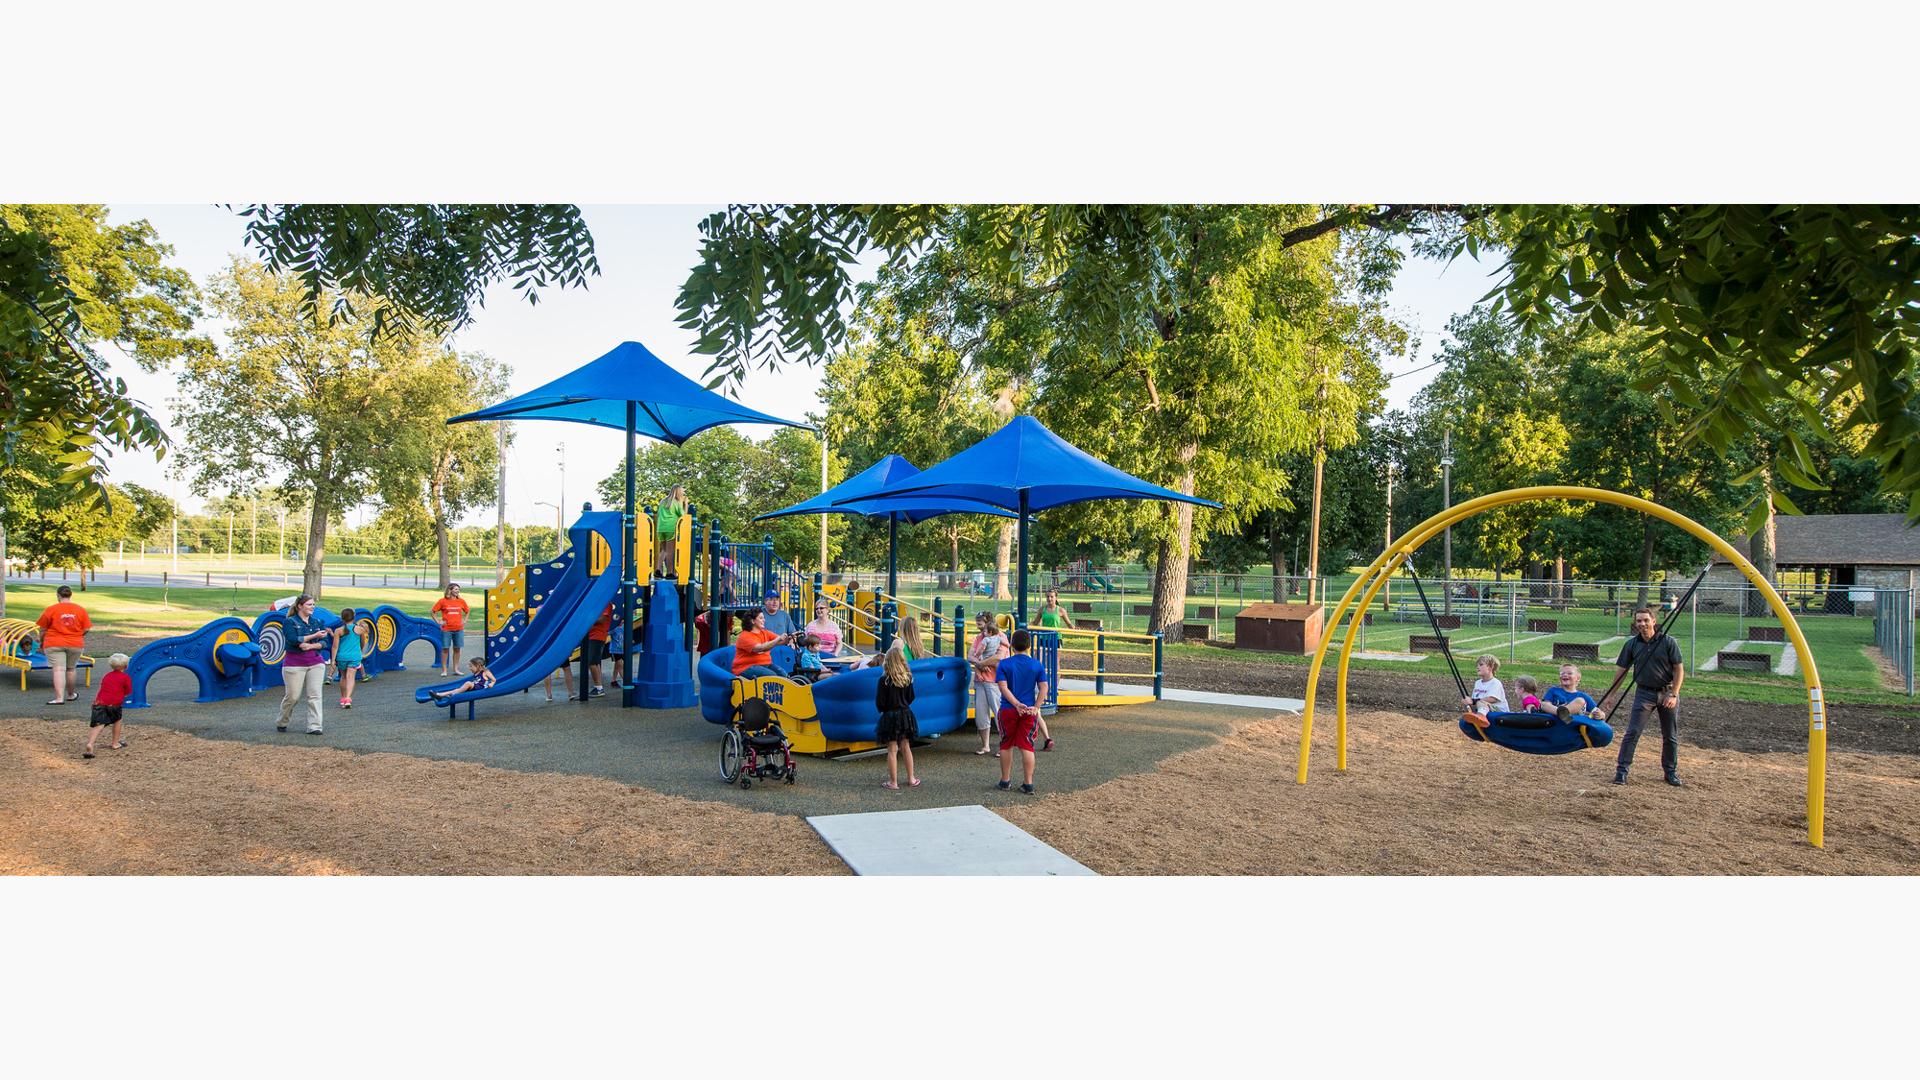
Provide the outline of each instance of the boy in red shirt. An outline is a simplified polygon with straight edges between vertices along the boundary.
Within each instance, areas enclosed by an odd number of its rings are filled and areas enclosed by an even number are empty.
[[[605,694],[602,665],[607,655],[613,618],[613,605],[609,604],[591,626],[581,647],[583,659],[587,665],[591,687],[587,693],[587,697],[599,697]]]
[[[125,744],[122,735],[122,710],[124,702],[131,692],[131,681],[127,671],[129,657],[123,653],[115,653],[109,659],[110,672],[101,680],[91,711],[89,737],[82,757],[89,759],[95,758],[95,743],[102,728],[111,724],[112,730],[110,749],[122,749]]]

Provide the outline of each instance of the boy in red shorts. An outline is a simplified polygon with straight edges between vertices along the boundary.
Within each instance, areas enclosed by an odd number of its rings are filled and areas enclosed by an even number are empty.
[[[110,749],[122,749],[125,744],[122,732],[123,705],[132,688],[127,670],[130,660],[126,654],[116,653],[109,658],[110,672],[101,680],[91,712],[88,739],[82,757],[93,759],[96,742],[102,728],[112,727]]]
[[[998,715],[1003,735],[1000,756],[1002,777],[997,786],[999,790],[1010,790],[1013,757],[1007,750],[1020,750],[1024,781],[1019,790],[1024,794],[1034,794],[1033,776],[1035,764],[1033,735],[1047,691],[1042,664],[1030,655],[1031,635],[1022,628],[1011,635],[1012,655],[999,661],[995,676],[1002,695],[1002,704]]]

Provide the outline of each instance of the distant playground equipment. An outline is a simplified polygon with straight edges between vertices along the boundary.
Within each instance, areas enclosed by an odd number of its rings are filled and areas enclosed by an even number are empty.
[[[1123,591],[1093,566],[1091,559],[1083,558],[1068,562],[1058,572],[1055,579],[1055,587],[1061,591],[1117,593]]]
[[[37,647],[38,625],[30,621],[14,619],[0,619],[0,667],[18,670],[21,691],[26,691],[29,673],[51,670],[43,652]],[[90,686],[94,658],[82,655],[77,664],[78,668],[86,671],[86,684]]]
[[[1307,781],[1318,678],[1342,619],[1352,613],[1355,623],[1391,575],[1423,545],[1449,527],[1491,509],[1522,502],[1550,500],[1600,502],[1647,514],[1679,527],[1711,547],[1729,563],[1738,567],[1768,604],[1795,649],[1807,695],[1809,714],[1809,741],[1806,815],[1810,845],[1823,846],[1826,727],[1823,693],[1811,651],[1791,611],[1768,580],[1733,545],[1691,519],[1661,505],[1631,495],[1595,488],[1551,485],[1515,489],[1476,498],[1432,516],[1387,547],[1353,582],[1335,607],[1310,667],[1307,679],[1297,777],[1299,784]],[[1347,676],[1358,627],[1350,625],[1342,641],[1336,681],[1336,768],[1344,772],[1347,762]]]
[[[148,708],[147,685],[155,673],[173,666],[193,672],[199,684],[197,704],[250,696],[260,690],[285,686],[281,664],[286,656],[285,611],[268,611],[256,617],[251,624],[233,616],[218,618],[189,633],[151,642],[134,653],[127,668],[133,688],[125,707]],[[432,621],[408,614],[390,604],[357,613],[355,626],[367,634],[370,646],[361,665],[368,680],[388,671],[403,670],[406,647],[417,641],[428,640],[440,660],[440,630]],[[342,625],[342,619],[333,612],[316,606],[313,621],[331,630]],[[322,654],[331,658],[331,645]]]

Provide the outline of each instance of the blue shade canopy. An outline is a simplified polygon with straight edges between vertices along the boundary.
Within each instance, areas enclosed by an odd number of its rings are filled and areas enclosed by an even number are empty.
[[[764,414],[707,389],[667,365],[638,342],[627,341],[597,359],[538,388],[495,405],[450,419],[448,424],[473,421],[533,419],[583,423],[626,431],[628,403],[636,404],[637,434],[678,445],[707,428],[736,423],[757,423],[802,427],[806,425]]]
[[[1219,509],[1219,503],[1187,495],[1135,478],[1068,443],[1031,417],[1020,416],[975,445],[926,470],[897,481],[868,496],[841,497],[833,504],[858,511],[908,498],[936,498],[1019,512],[1034,512],[1086,501],[1110,499],[1171,500]]]
[[[901,455],[887,455],[871,467],[816,496],[795,505],[758,516],[755,520],[806,514],[842,514],[883,517],[915,523],[948,513],[976,513],[1011,518],[1011,513],[978,502],[923,496],[910,496],[894,499],[870,500],[870,495],[921,473]],[[852,498],[868,499],[857,507],[837,505],[838,501]]]

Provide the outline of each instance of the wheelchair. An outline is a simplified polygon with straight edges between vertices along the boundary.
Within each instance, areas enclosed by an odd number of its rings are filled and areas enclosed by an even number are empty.
[[[735,709],[731,725],[723,735],[720,751],[720,770],[723,781],[730,785],[736,781],[744,788],[750,788],[754,779],[771,780],[784,778],[786,785],[795,783],[796,767],[790,743],[766,702],[759,698],[747,698]]]

